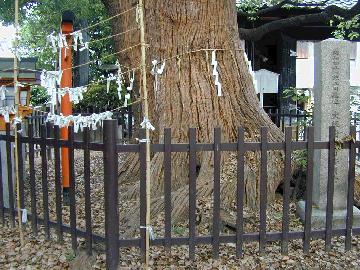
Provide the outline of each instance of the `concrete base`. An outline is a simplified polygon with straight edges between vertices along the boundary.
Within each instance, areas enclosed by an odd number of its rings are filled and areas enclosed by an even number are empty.
[[[323,229],[325,228],[326,220],[326,212],[325,210],[321,210],[313,206],[312,210],[312,214],[311,223],[313,229]],[[347,212],[346,209],[344,210],[334,210],[333,213],[333,228],[336,229],[345,228],[346,224],[346,216]],[[305,221],[305,201],[299,201],[297,204],[297,214],[304,223]],[[353,207],[353,227],[360,227],[360,211],[357,207]]]

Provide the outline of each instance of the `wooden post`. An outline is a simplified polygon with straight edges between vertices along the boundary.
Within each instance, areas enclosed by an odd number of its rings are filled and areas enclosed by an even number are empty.
[[[146,50],[145,33],[144,10],[144,0],[139,0],[139,12],[140,32],[141,54],[141,66],[142,86],[143,108],[144,119],[145,118],[149,119],[148,94],[147,96],[147,85],[146,62]],[[149,234],[151,201],[150,199],[150,195],[151,190],[150,185],[151,184],[150,179],[150,138],[149,129],[146,129],[146,202],[147,200],[146,207],[146,241],[145,264],[147,268],[149,261],[149,253],[150,239]]]
[[[69,11],[65,11],[62,16],[61,28],[61,32],[63,35],[67,35],[66,40],[67,38],[68,47],[61,48],[61,69],[63,73],[60,85],[61,88],[68,87],[72,87],[72,40],[69,34],[73,32],[73,25],[74,17],[73,13]],[[64,203],[68,203],[70,183],[69,162],[69,148],[62,148],[61,151],[62,173],[63,194],[64,198]],[[70,101],[69,93],[66,93],[61,99],[61,113],[65,116],[72,115],[72,105]],[[68,129],[65,127],[61,129],[61,139],[68,140]]]
[[[16,113],[16,117],[19,117],[20,94],[19,92],[18,85],[18,48],[19,20],[19,5],[18,0],[15,0],[15,38],[14,47],[15,51],[14,60],[14,83],[15,101]],[[18,220],[20,239],[21,246],[25,245],[24,244],[24,238],[22,228],[21,210],[20,191],[19,165],[18,154],[18,133],[15,127],[15,152],[15,168],[17,196],[17,204]]]
[[[119,257],[119,221],[118,198],[118,181],[117,177],[118,161],[116,149],[116,134],[117,120],[104,120],[104,127],[103,138],[104,148],[103,152],[104,162],[104,185],[105,207],[105,233],[106,255],[106,269],[112,270],[113,269],[118,269]]]

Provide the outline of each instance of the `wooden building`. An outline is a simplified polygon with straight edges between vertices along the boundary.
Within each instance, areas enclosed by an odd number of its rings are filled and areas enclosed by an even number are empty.
[[[31,85],[36,85],[40,84],[40,72],[36,70],[36,66],[37,58],[23,58],[19,63],[19,74],[18,79],[19,83],[23,84],[24,86],[20,88],[20,99],[21,105],[25,106],[29,104]],[[0,86],[5,85],[7,91],[5,100],[0,100],[0,107],[9,106],[13,106],[15,103],[15,97],[13,81],[14,79],[14,58],[0,58]]]
[[[279,109],[288,110],[291,106],[291,100],[284,100],[281,98],[283,90],[292,87],[296,87],[296,67],[297,59],[301,59],[306,53],[305,43],[298,47],[299,41],[310,41],[314,42],[323,40],[333,37],[333,32],[336,28],[323,23],[302,25],[304,26],[286,28],[279,31],[269,33],[259,40],[255,42],[245,41],[245,49],[249,59],[251,60],[254,71],[267,70],[279,75],[278,88],[278,93],[265,93],[263,99],[263,106],[266,111],[270,109]],[[337,5],[344,8],[350,8],[358,1],[354,0],[333,0],[325,1],[324,4],[319,6],[319,1],[305,0],[305,4],[290,9],[285,7],[274,9],[262,14],[256,21],[251,21],[241,15],[241,13],[238,14],[238,22],[240,28],[255,28],[273,21],[289,18],[300,15],[320,13],[324,8],[330,5]]]

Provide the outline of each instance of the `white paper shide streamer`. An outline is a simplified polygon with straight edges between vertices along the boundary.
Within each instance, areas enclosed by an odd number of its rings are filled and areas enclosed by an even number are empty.
[[[110,90],[110,86],[111,82],[117,80],[117,77],[113,75],[115,74],[109,74],[107,78],[107,92],[108,94]]]
[[[68,48],[70,47],[67,41],[67,35],[60,33],[57,36],[54,31],[51,34],[47,36],[47,39],[50,44],[52,48],[53,53],[55,53],[63,48]],[[76,51],[82,51],[86,49],[90,51],[89,52],[93,54],[94,52],[93,50],[89,49],[89,42],[84,42],[83,37],[81,30],[70,33],[70,37],[71,35],[73,39],[73,45],[71,45],[74,49]]]
[[[59,33],[58,38],[58,45],[60,49],[63,48],[68,48],[68,44],[67,42],[66,35]]]
[[[95,51],[89,48],[89,42],[86,42],[82,45],[84,46],[80,48],[79,51],[81,52],[85,50],[86,48],[92,55],[96,52]]]
[[[131,97],[130,93],[128,93],[125,95],[124,106],[125,107],[129,106],[128,105],[128,101],[129,101]]]
[[[153,126],[148,118],[144,117],[143,122],[139,125],[143,128],[154,131],[155,129],[155,127]]]
[[[57,100],[57,86],[61,84],[60,83],[62,78],[63,71],[49,71],[43,70],[41,76],[41,86],[42,86],[47,89],[47,93],[50,97],[50,99],[49,103],[53,108],[56,106]]]
[[[151,74],[155,77],[154,84],[154,88],[155,94],[159,92],[159,84],[158,75],[162,75],[164,71],[166,63],[165,61],[163,62],[161,66],[160,67],[160,62],[159,64],[158,60],[153,60],[152,63],[153,67],[151,71]]]
[[[131,75],[129,71],[129,86],[127,88],[128,91],[132,91],[133,89],[134,82],[135,78],[135,72],[133,69],[132,73]]]
[[[46,121],[49,122],[53,122],[54,124],[55,125],[61,127],[59,128],[68,127],[72,122],[74,126],[74,132],[78,134],[79,130],[83,131],[84,128],[87,127],[93,130],[97,130],[98,125],[102,126],[104,120],[107,120],[112,119],[113,113],[109,111],[101,113],[97,114],[95,114],[95,113],[89,116],[76,115],[76,116],[71,115],[67,116],[61,115],[63,114],[58,115],[50,113],[49,113]]]
[[[123,76],[120,63],[117,60],[116,65],[118,69],[117,80],[116,78],[118,87],[117,91],[118,93],[118,97],[121,101],[122,97],[121,93],[123,88],[124,82],[124,76]]]
[[[109,93],[111,84],[114,80],[115,82],[116,80],[118,97],[121,101],[122,97],[122,92],[125,84],[125,80],[124,75],[122,72],[121,66],[119,62],[117,61],[115,65],[117,66],[118,70],[116,75],[110,73],[106,79],[107,83],[107,93]],[[129,84],[126,88],[127,92],[125,95],[124,105],[125,107],[127,106],[131,96],[128,92],[132,91],[134,86],[135,76],[135,72],[133,71],[129,71],[128,75],[129,79]]]
[[[16,114],[16,111],[14,107],[12,106],[7,106],[3,107],[0,107],[0,116],[1,114],[4,118],[4,120],[6,123],[10,123],[10,115],[12,115]]]
[[[222,85],[220,81],[219,80],[219,74],[217,69],[218,67],[218,63],[216,59],[216,50],[212,51],[212,60],[211,64],[213,67],[213,72],[212,74],[215,78],[215,85],[217,89],[217,94],[218,96],[222,96]]]
[[[76,88],[64,87],[66,88],[61,88],[57,89],[57,94],[58,102],[61,103],[61,99],[68,93],[69,93],[71,103],[78,104],[83,98],[83,94],[87,91],[87,87],[74,87]]]
[[[5,100],[6,96],[6,93],[9,91],[5,88],[7,87],[3,85],[0,87],[0,100],[3,100],[1,101]]]
[[[54,89],[58,86],[56,85],[60,85],[63,73],[62,71],[49,71],[43,70],[41,76],[41,86],[45,87],[46,88],[50,88]]]
[[[52,52],[55,53],[57,52],[58,44],[58,37],[56,36],[55,35],[53,31],[51,34],[47,36],[47,39],[50,44],[52,48]]]
[[[69,35],[73,36],[73,44],[74,42],[73,47],[76,52],[78,50],[78,46],[79,44],[83,46],[84,46],[83,36],[81,31],[76,31],[72,33]]]

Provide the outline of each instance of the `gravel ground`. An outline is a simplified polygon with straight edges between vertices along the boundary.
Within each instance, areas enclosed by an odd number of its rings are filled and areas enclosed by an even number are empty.
[[[244,257],[240,259],[235,258],[235,244],[220,245],[220,260],[213,260],[211,246],[198,246],[196,252],[196,258],[194,262],[189,260],[187,247],[174,247],[170,256],[161,248],[151,247],[151,269],[294,269],[360,269],[359,253],[360,249],[360,237],[354,237],[352,251],[344,252],[344,237],[333,238],[333,249],[330,253],[325,253],[323,240],[312,240],[310,255],[304,255],[302,251],[302,240],[290,241],[289,256],[282,256],[279,242],[268,244],[265,255],[259,256],[257,243],[247,243],[244,247]],[[105,263],[104,247],[100,245],[94,245],[94,254],[91,258],[86,256],[84,250],[84,240],[79,240],[79,252],[76,257],[71,250],[70,236],[64,234],[64,244],[57,243],[55,231],[51,230],[51,241],[46,241],[41,226],[38,237],[34,237],[31,232],[30,223],[24,227],[25,239],[25,245],[20,247],[19,234],[17,228],[11,228],[7,223],[0,226],[0,269],[105,269]],[[103,184],[102,155],[94,153],[91,159],[91,175],[93,223],[94,232],[104,235]],[[85,228],[84,216],[83,173],[82,157],[81,152],[76,152],[77,212],[78,228]],[[282,207],[282,199],[280,195],[268,208],[268,231],[281,231]],[[136,269],[141,268],[139,250],[135,248],[121,249],[121,256],[120,265],[122,269]],[[53,162],[49,162],[49,206],[51,219],[55,221],[55,203]],[[257,231],[258,214],[245,208],[245,232]],[[303,230],[303,226],[295,214],[295,206],[292,202],[290,217],[290,229],[294,231]],[[153,223],[156,235],[163,235],[163,217],[159,216]],[[211,219],[211,203],[207,201],[200,201],[199,208],[210,210],[203,215],[203,220]],[[187,234],[186,224],[176,224],[173,229],[173,234],[179,236]],[[42,194],[41,185],[41,171],[38,163],[36,173],[38,194]],[[212,229],[202,223],[198,228],[199,234],[206,235]],[[63,207],[64,223],[69,225],[69,218],[68,207]],[[42,210],[42,197],[38,196],[38,215]],[[121,204],[124,208],[131,207],[131,204]],[[30,202],[26,201],[26,208],[30,209]],[[26,189],[26,198],[29,198],[28,191]],[[221,234],[231,233],[225,230]]]

